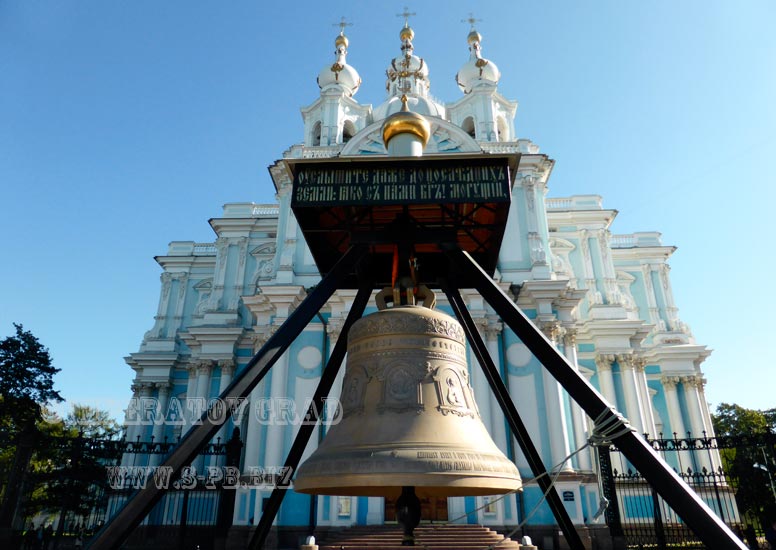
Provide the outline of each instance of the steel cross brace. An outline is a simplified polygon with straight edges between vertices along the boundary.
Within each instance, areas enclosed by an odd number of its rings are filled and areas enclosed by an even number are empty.
[[[547,502],[571,550],[584,550],[584,545],[549,477],[545,474],[547,470],[523,423],[511,397],[483,341],[458,289],[443,280],[440,284],[448,299],[456,317],[462,324],[468,340],[477,359],[483,370],[491,388],[525,456],[541,490],[546,494]]]
[[[366,252],[366,247],[358,245],[350,248],[330,271],[295,310],[221,394],[219,399],[228,403],[248,396],[332,295],[340,287],[340,283],[351,273]],[[119,548],[163,495],[164,489],[156,487],[154,483],[150,483],[136,493],[94,538],[87,548],[94,550]],[[197,424],[185,435],[171,455],[163,462],[162,467],[171,467],[174,476],[193,460],[201,449],[216,433],[232,413],[230,407],[226,407],[227,418],[215,420],[211,418],[211,411],[204,412]]]
[[[301,425],[286,459],[283,471],[289,471],[295,473],[311,435],[320,418],[319,413],[325,405],[325,399],[329,394],[338,373],[347,350],[347,335],[350,328],[363,314],[372,292],[372,285],[362,285],[343,325],[340,338],[338,338],[315,392],[304,421]],[[289,484],[275,486],[262,512],[259,524],[250,541],[248,548],[253,550],[263,548],[265,541],[286,494],[290,488]],[[317,498],[314,494],[310,498]]]
[[[591,418],[605,420],[616,418],[615,410],[532,323],[492,279],[467,253],[455,246],[447,248],[446,252],[451,262],[451,269],[473,283],[475,288],[548,371]],[[682,479],[663,461],[640,435],[631,430],[624,434],[613,438],[613,442],[709,549],[721,550],[747,550],[746,546],[714,513]]]

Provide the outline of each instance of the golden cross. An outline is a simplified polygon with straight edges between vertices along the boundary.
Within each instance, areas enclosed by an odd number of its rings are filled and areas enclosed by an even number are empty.
[[[340,34],[344,36],[344,31],[347,26],[353,26],[353,22],[349,23],[347,22],[345,17],[343,16],[342,15],[340,22],[336,23],[335,23],[331,26],[339,27],[340,29]]]
[[[461,20],[461,22],[468,22],[471,26],[471,30],[475,30],[475,23],[478,22],[482,22],[482,19],[476,19],[471,11],[468,18],[466,19]]]
[[[410,16],[414,16],[417,14],[414,12],[409,13],[407,5],[404,8],[404,12],[399,14],[396,14],[397,17],[404,17],[405,22],[404,23],[405,27],[408,27],[408,19]]]

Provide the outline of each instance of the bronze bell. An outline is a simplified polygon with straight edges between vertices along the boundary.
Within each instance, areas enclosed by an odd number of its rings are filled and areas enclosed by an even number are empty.
[[[293,489],[303,493],[354,496],[398,496],[404,487],[414,487],[419,497],[475,496],[507,493],[520,488],[522,484],[518,471],[493,442],[481,420],[468,377],[464,331],[459,323],[448,315],[422,306],[408,305],[384,309],[358,320],[348,334],[348,361],[341,394],[341,422],[332,426],[316,451],[298,469]]]

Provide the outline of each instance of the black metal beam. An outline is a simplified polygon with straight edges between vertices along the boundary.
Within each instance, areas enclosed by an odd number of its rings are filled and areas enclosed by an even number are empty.
[[[516,305],[467,253],[457,248],[451,248],[446,251],[454,270],[473,282],[476,289],[559,383],[592,419],[611,420],[616,416],[614,409],[531,322]],[[747,548],[698,496],[655,452],[643,437],[633,431],[613,438],[613,442],[708,548],[719,550],[743,550]]]
[[[319,414],[325,406],[325,399],[329,394],[338,373],[347,350],[347,340],[346,336],[352,324],[361,317],[367,305],[372,292],[372,285],[364,285],[360,289],[344,323],[342,330],[324,370],[310,405],[286,459],[283,471],[295,473],[311,435],[320,418]],[[259,524],[250,541],[248,548],[253,550],[263,548],[265,541],[286,494],[290,487],[290,475],[283,475],[285,483],[276,485],[263,509]],[[310,498],[317,498],[314,494]]]
[[[542,492],[546,494],[546,500],[571,550],[584,550],[584,545],[549,476],[543,475],[547,470],[538,451],[534,445],[507,389],[484,343],[458,289],[453,287],[446,280],[440,280],[440,284],[447,297],[454,312],[463,327],[473,351],[504,414],[524,454]]]
[[[228,403],[248,396],[255,386],[264,378],[271,368],[336,290],[341,287],[341,282],[351,273],[366,251],[365,247],[355,246],[348,250],[321,281],[270,338],[266,343],[229,385],[218,398]],[[112,549],[119,547],[161,498],[165,490],[150,482],[145,488],[138,491],[95,537],[88,547],[93,550]],[[231,413],[227,406],[227,418],[214,420],[210,411],[206,411],[160,467],[172,468],[173,476],[193,460],[202,448],[214,436]]]

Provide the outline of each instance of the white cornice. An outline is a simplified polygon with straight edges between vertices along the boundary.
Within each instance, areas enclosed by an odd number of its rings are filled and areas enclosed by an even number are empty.
[[[598,210],[548,210],[547,213],[548,226],[553,227],[571,225],[579,226],[580,229],[586,229],[601,228],[608,229],[618,214],[618,211],[613,209],[602,209]],[[568,236],[569,232],[563,232],[563,234]]]

